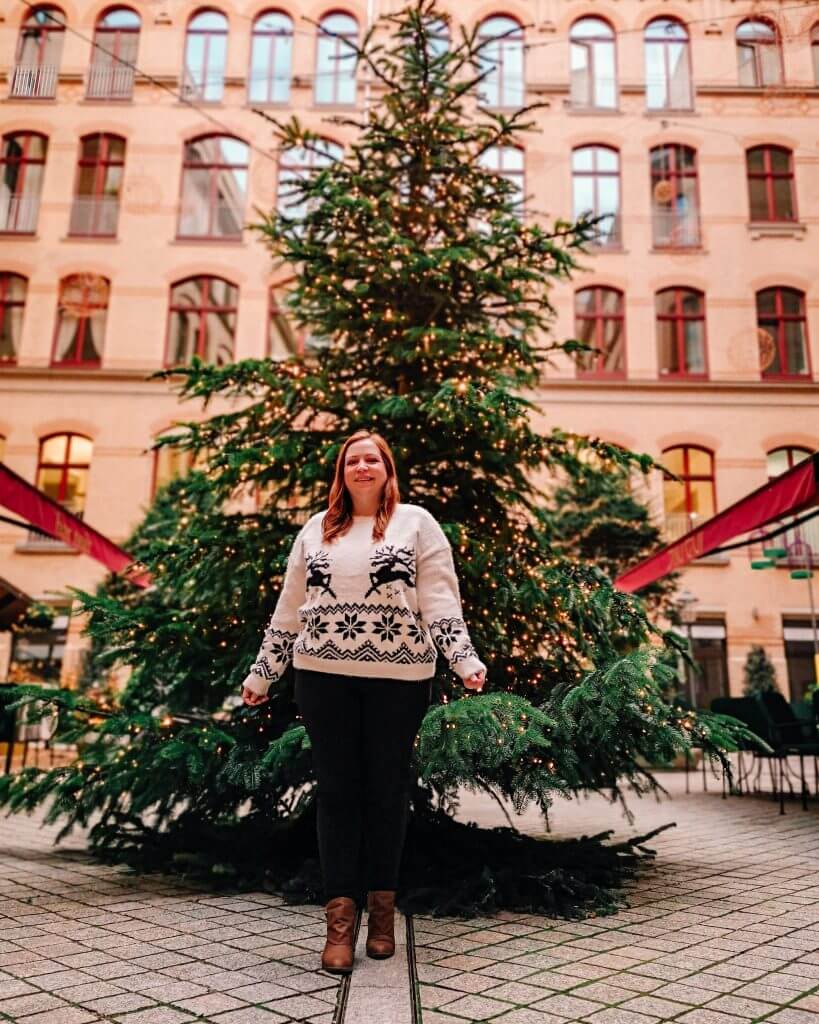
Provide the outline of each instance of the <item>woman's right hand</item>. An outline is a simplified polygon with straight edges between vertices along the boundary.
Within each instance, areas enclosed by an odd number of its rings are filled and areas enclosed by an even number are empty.
[[[265,694],[258,694],[244,686],[242,692],[242,696],[243,700],[246,705],[254,706],[262,704],[270,700],[269,695]]]

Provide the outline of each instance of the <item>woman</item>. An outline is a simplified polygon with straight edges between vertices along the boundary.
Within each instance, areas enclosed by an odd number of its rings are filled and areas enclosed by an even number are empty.
[[[290,554],[281,594],[256,660],[243,683],[243,699],[249,706],[265,702],[270,685],[280,678],[292,657],[295,677],[295,699],[310,738],[317,781],[317,833],[326,903],[327,936],[321,962],[324,970],[349,974],[353,965],[353,932],[358,895],[367,889],[368,922],[367,955],[378,959],[394,955],[394,902],[408,813],[409,765],[415,736],[430,702],[438,647],[469,689],[482,690],[487,667],[478,659],[464,622],[451,548],[437,521],[418,505],[400,503],[394,459],[386,441],[377,433],[359,430],[346,440],[337,458],[327,511],[314,515],[297,535]]]

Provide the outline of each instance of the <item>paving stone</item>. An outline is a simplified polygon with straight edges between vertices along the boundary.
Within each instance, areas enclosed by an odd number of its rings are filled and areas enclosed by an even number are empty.
[[[291,1020],[291,1018],[284,1016],[269,1009],[258,1007],[245,1007],[245,1008],[210,1017],[211,1024],[251,1024],[277,1024]],[[316,1024],[327,1019],[324,1015],[310,1019],[311,1024]],[[328,1019],[332,1021],[332,1013]]]
[[[600,1003],[573,995],[563,994],[556,994],[545,998],[534,1004],[536,1008],[542,1009],[546,1012],[567,1018],[583,1017],[602,1008]]]
[[[598,1011],[583,1018],[584,1024],[653,1024],[661,1018],[618,1007],[609,1007]]]
[[[774,1022],[774,1024],[816,1024],[816,1014],[812,1011],[790,1007],[779,1011],[767,1019]]]
[[[192,1015],[169,1006],[158,1006],[116,1017],[121,1024],[188,1024],[198,1019]]]
[[[93,1024],[101,1019],[95,1013],[79,1007],[67,1006],[61,1009],[52,1009],[26,1016],[20,1019],[21,1024]]]
[[[703,1008],[699,1008],[687,1012],[674,1019],[681,1024],[740,1024],[741,1021],[746,1020],[750,1021],[753,1018],[744,1018]]]
[[[45,1011],[63,1009],[67,1006],[66,1002],[50,994],[36,992],[31,994],[27,994],[0,1000],[0,1012],[6,1014],[10,1019],[14,1020],[18,1017]]]
[[[323,1012],[327,1006],[313,996],[307,995],[298,995],[275,1000],[268,1004],[267,1008],[277,1012],[297,1019],[307,1017],[312,1014]]]
[[[495,987],[486,991],[487,995],[493,998],[500,999],[519,1005],[533,1003],[544,998],[543,988],[521,982],[511,981],[499,986],[494,980]]]
[[[468,995],[446,1005],[446,1012],[458,1018],[466,1018],[470,1021],[481,1021],[497,1015],[508,1009],[509,1004],[502,1001],[479,995]]]

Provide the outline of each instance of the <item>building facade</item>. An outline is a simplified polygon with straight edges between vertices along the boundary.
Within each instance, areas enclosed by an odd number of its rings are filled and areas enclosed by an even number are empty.
[[[647,498],[671,540],[819,448],[819,5],[745,0],[537,0],[453,5],[442,1],[453,28],[480,26],[490,73],[482,85],[482,103],[504,109],[535,102],[539,131],[488,157],[494,167],[520,184],[523,218],[571,218],[589,210],[601,216],[598,243],[573,281],[554,289],[557,335],[585,339],[599,350],[580,365],[557,358],[536,397],[543,426],[576,429],[656,456],[682,480],[653,476]],[[346,4],[141,2],[115,6],[78,0],[58,6],[6,0],[0,4],[0,393],[0,458],[119,544],[138,522],[157,484],[185,467],[150,452],[151,441],[192,412],[148,374],[197,354],[218,363],[249,357],[279,358],[310,344],[279,313],[283,286],[248,221],[280,201],[307,161],[303,152],[277,153],[264,112],[297,116],[325,137],[331,161],[351,136],[326,118],[377,102],[377,87],[353,67],[343,39],[360,38],[373,19],[401,5],[385,0]],[[753,643],[766,647],[784,692],[798,700],[812,676],[808,584],[790,579],[787,565],[804,556],[799,539],[819,545],[819,529],[809,524],[786,535],[790,555],[768,572],[753,572],[746,548],[700,560],[686,570],[684,584],[697,600],[693,637],[704,671],[697,702],[742,690],[742,667]],[[46,538],[0,521],[0,577],[27,596],[54,601],[66,585],[93,587],[103,568]],[[0,679],[49,662],[68,683],[76,677],[82,641],[77,620],[29,648],[0,633]]]

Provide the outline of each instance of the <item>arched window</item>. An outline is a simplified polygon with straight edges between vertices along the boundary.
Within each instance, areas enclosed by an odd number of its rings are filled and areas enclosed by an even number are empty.
[[[648,109],[688,110],[693,106],[692,99],[689,36],[686,27],[678,20],[663,17],[652,20],[645,28],[645,52],[646,104]]]
[[[766,467],[769,480],[774,478],[791,469],[808,458],[813,454],[812,450],[799,446],[787,445],[778,447],[768,452],[766,456]]]
[[[40,443],[36,483],[37,488],[48,497],[58,502],[74,515],[81,516],[84,511],[93,445],[91,439],[75,433],[61,433],[42,438]]]
[[[811,28],[811,51],[814,80],[815,84],[819,87],[819,22]]]
[[[690,531],[715,514],[716,508],[714,461],[713,452],[703,447],[692,445],[679,445],[663,450],[661,461],[664,467],[680,479],[675,479],[664,473],[663,494],[667,533],[671,541]]]
[[[248,173],[248,145],[240,140],[229,136],[211,135],[188,141],[185,146],[178,236],[218,239],[240,239],[243,225]]]
[[[94,42],[86,87],[86,97],[90,99],[121,100],[130,100],[132,96],[136,62],[138,54],[141,19],[136,12],[126,7],[115,7],[99,16],[95,27]]]
[[[480,158],[480,162],[482,166],[508,181],[513,185],[514,189],[511,195],[507,200],[512,206],[512,212],[522,220],[524,213],[525,181],[525,157],[524,150],[515,146],[493,146],[483,152]]]
[[[606,21],[596,17],[583,17],[574,23],[570,32],[570,95],[572,107],[583,109],[615,109],[617,105],[617,93],[616,52],[614,31]]]
[[[625,322],[624,297],[621,291],[603,286],[596,286],[579,290],[575,293],[575,333],[577,339],[599,351],[578,354],[578,376],[615,377],[625,377]]]
[[[700,243],[699,210],[696,152],[693,148],[678,144],[667,144],[652,148],[650,155],[653,243],[655,247],[672,248],[697,247]]]
[[[289,100],[292,59],[293,37],[293,21],[287,14],[279,11],[268,11],[258,16],[253,25],[251,59],[248,88],[249,101],[257,103],[285,103]]]
[[[48,141],[44,135],[28,132],[9,133],[3,137],[0,159],[0,231],[17,234],[32,234],[36,229]]]
[[[664,376],[705,377],[707,373],[706,354],[704,294],[689,288],[673,287],[656,292],[655,299],[659,373]]]
[[[41,5],[30,11],[21,27],[10,93],[13,98],[55,98],[65,31],[65,15],[57,6]]]
[[[169,334],[166,361],[168,365],[188,364],[195,355],[205,362],[220,366],[231,362],[233,358],[238,299],[238,288],[229,281],[213,276],[202,275],[178,282],[171,288],[169,319]]]
[[[736,39],[739,85],[757,87],[781,84],[784,78],[780,39],[778,30],[774,24],[765,19],[753,18],[741,22],[736,31]]]
[[[0,364],[16,362],[19,350],[27,288],[27,281],[25,277],[14,273],[2,272],[0,276]]]
[[[84,136],[81,140],[74,199],[72,206],[69,230],[69,235],[90,236],[116,236],[125,153],[125,139],[112,134],[101,133]]]
[[[291,147],[281,153],[278,172],[277,197],[277,210],[280,215],[294,221],[301,221],[308,213],[309,203],[300,195],[299,184],[308,179],[314,170],[328,165],[342,157],[344,148],[335,142],[325,139],[314,140],[308,147]]]
[[[803,377],[809,375],[805,298],[802,292],[792,288],[782,287],[772,287],[756,292],[757,322],[761,369],[763,377]]]
[[[519,107],[523,105],[525,92],[524,77],[524,32],[518,21],[506,16],[493,16],[484,20],[480,26],[478,36],[480,46],[479,63],[481,71],[487,74],[478,87],[479,100],[489,107]]]
[[[185,58],[181,91],[184,98],[215,102],[221,101],[223,95],[228,29],[227,17],[219,11],[209,9],[199,11],[188,22],[185,45]]]
[[[96,274],[84,273],[72,275],[60,281],[56,331],[51,365],[93,367],[100,366],[109,296],[109,280]]]
[[[588,213],[602,218],[596,226],[596,244],[603,246],[619,245],[621,240],[620,225],[620,162],[618,150],[606,146],[592,145],[575,148],[572,155],[573,216],[575,220]]]
[[[314,98],[317,104],[356,104],[356,53],[350,44],[358,45],[358,25],[356,19],[347,14],[337,12],[325,16],[319,24]]]
[[[751,222],[782,221],[796,221],[796,205],[792,151],[783,147],[767,145],[754,147],[746,151],[746,157],[749,193],[750,216]]]

